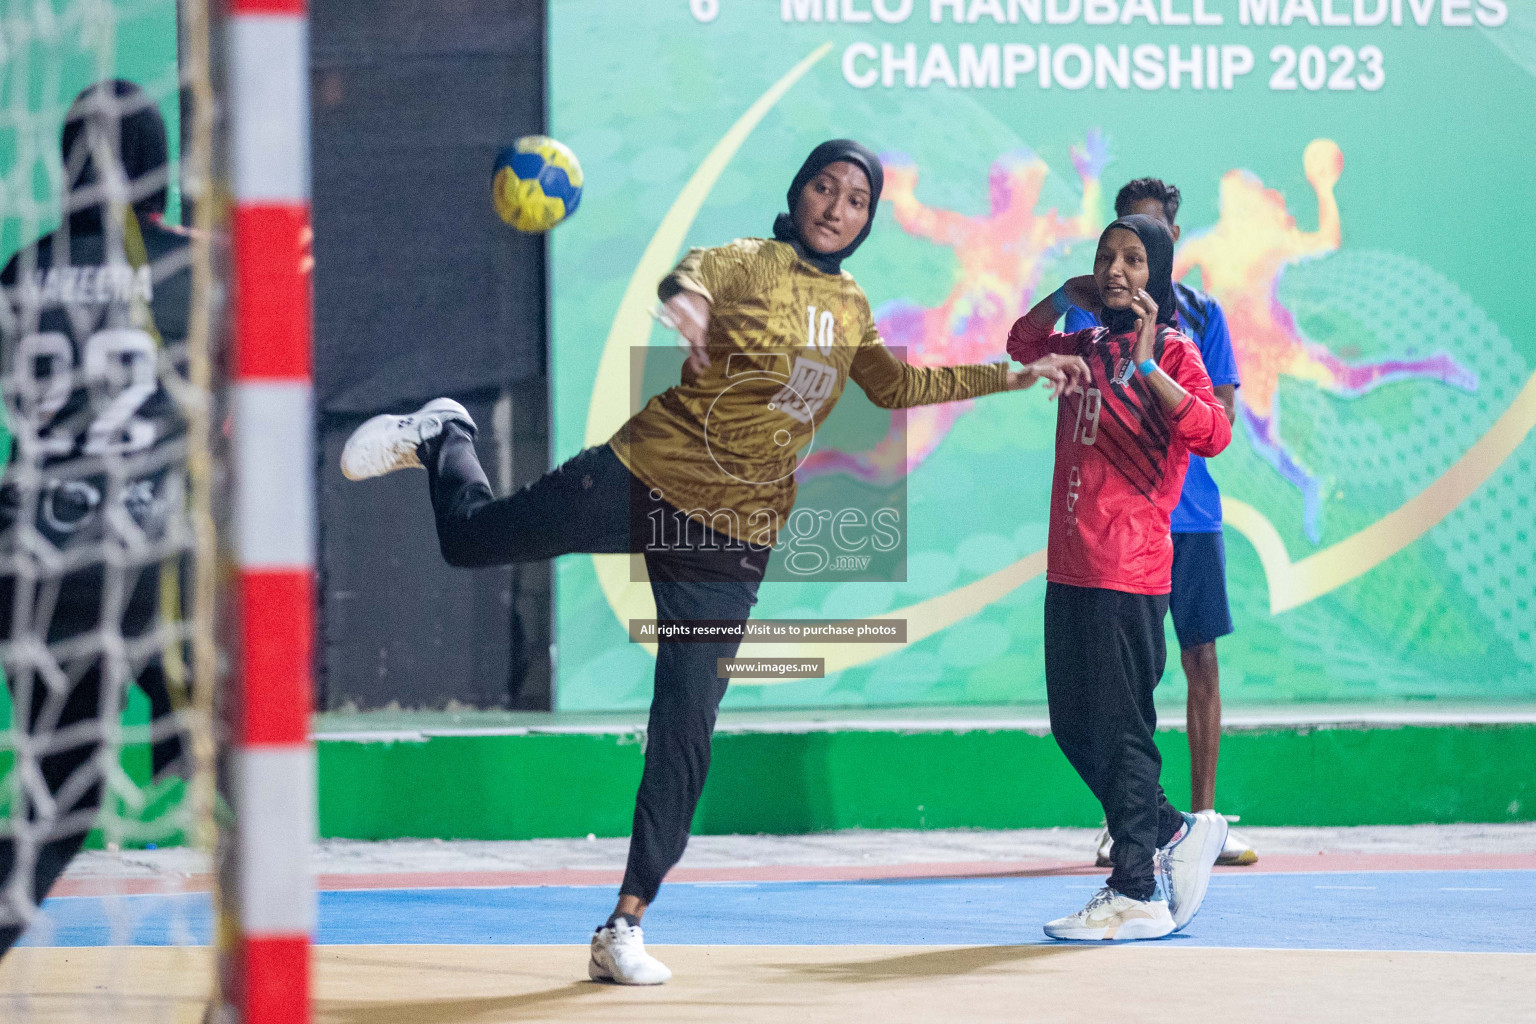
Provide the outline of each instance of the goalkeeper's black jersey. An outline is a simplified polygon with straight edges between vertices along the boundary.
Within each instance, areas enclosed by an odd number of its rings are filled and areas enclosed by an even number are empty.
[[[4,585],[0,624],[9,639],[18,576],[37,578],[36,600],[58,600],[48,631],[50,640],[78,635],[119,614],[125,635],[149,626],[158,589],[158,566],[183,548],[185,421],[165,383],[183,377],[190,292],[190,247],[185,236],[148,221],[108,235],[54,233],[14,256],[0,276],[5,301],[0,313],[4,411],[11,447],[0,494],[0,580]]]

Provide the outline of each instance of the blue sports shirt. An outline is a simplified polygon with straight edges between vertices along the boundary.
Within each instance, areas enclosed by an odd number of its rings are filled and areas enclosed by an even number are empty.
[[[1238,373],[1225,315],[1218,301],[1203,292],[1175,282],[1180,327],[1198,346],[1212,385],[1240,385]],[[1170,523],[1172,533],[1205,533],[1222,531],[1222,518],[1220,493],[1203,457],[1191,454],[1179,502],[1171,514]],[[1101,325],[1095,315],[1074,306],[1066,314],[1065,330],[1069,333]]]

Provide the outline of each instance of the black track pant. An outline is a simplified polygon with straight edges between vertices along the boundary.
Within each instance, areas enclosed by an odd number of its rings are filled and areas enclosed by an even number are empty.
[[[516,493],[496,500],[476,458],[472,434],[454,422],[437,439],[423,446],[441,550],[451,566],[472,567],[542,560],[569,553],[643,553],[660,620],[747,620],[771,550],[752,548],[695,526],[684,542],[675,527],[682,514],[650,493],[606,445],[588,449]],[[663,640],[659,645],[642,780],[638,791],[627,869],[620,893],[653,901],[664,876],[683,854],[710,763],[712,731],[728,681],[717,678],[717,659],[734,657],[740,641],[687,643]],[[668,531],[657,545],[655,529],[664,519]]]
[[[1168,802],[1159,782],[1161,759],[1153,740],[1156,719],[1152,695],[1167,662],[1163,625],[1168,596],[1150,596],[1048,583],[1045,602],[1045,664],[1051,728],[1060,748],[1101,803],[1112,842],[1110,887],[1134,899],[1150,899],[1155,889],[1153,859],[1156,848],[1167,843],[1183,823],[1182,816]]]

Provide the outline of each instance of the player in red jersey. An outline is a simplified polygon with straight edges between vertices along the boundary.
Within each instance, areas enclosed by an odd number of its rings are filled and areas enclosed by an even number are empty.
[[[1006,342],[1009,355],[1026,364],[1050,353],[1080,356],[1087,364],[1090,380],[1063,398],[1059,409],[1050,518],[1045,616],[1045,665],[1052,730],[1060,747],[1101,803],[1113,842],[1111,878],[1080,912],[1046,924],[1046,934],[1061,939],[1154,939],[1184,927],[1198,909],[1228,826],[1215,812],[1184,814],[1171,807],[1159,783],[1160,756],[1152,738],[1156,722],[1152,694],[1167,662],[1162,621],[1167,611],[1173,553],[1169,515],[1179,499],[1189,455],[1216,456],[1231,440],[1231,428],[1194,343],[1175,328],[1176,304],[1172,288],[1173,239],[1167,228],[1155,218],[1132,214],[1109,225],[1100,238],[1092,277],[1074,278],[1015,323]],[[1074,305],[1098,313],[1102,325],[1065,335],[1054,331],[1056,320]]]

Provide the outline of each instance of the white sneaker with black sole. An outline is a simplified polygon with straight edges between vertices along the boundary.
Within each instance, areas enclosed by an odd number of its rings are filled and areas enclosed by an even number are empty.
[[[1211,810],[1204,810],[1195,814],[1183,813],[1185,824],[1167,845],[1159,849],[1154,858],[1155,869],[1167,894],[1175,931],[1184,929],[1198,912],[1205,896],[1212,870],[1227,838],[1229,825],[1222,816]]]
[[[671,978],[671,970],[646,952],[643,939],[643,929],[620,918],[596,931],[591,941],[591,954],[589,962],[589,976],[592,980],[627,985],[660,985]]]
[[[1105,885],[1094,895],[1083,909],[1075,914],[1048,922],[1044,927],[1045,934],[1052,938],[1065,940],[1120,941],[1161,938],[1175,930],[1167,900],[1162,898],[1161,887],[1151,900],[1136,900]]]
[[[437,436],[449,422],[458,421],[473,430],[475,425],[466,408],[452,399],[438,397],[410,415],[376,415],[356,429],[345,444],[340,462],[343,476],[352,481],[365,480],[408,468],[423,468],[417,453],[419,444]]]

